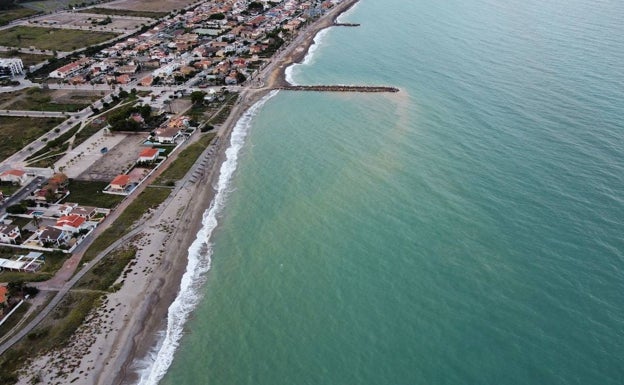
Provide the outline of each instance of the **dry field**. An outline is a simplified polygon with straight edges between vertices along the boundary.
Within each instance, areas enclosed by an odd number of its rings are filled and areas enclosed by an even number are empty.
[[[140,152],[143,148],[142,143],[146,138],[146,134],[140,135],[129,135],[122,141],[112,148],[103,156],[78,177],[75,179],[84,180],[110,181],[116,176],[127,170],[138,158]]]
[[[178,10],[196,2],[193,0],[155,0],[151,1],[139,0],[118,0],[103,4],[97,5],[101,8],[126,9],[136,11],[163,12],[170,12],[174,10]]]
[[[106,15],[74,12],[63,12],[44,16],[36,19],[37,23],[42,24],[46,24],[51,26],[60,25],[64,25],[65,27],[86,28],[93,27],[104,28],[111,31],[128,30],[139,28],[147,20],[142,20],[134,18],[130,18],[121,16],[110,16],[112,22],[105,25],[98,25],[97,23],[104,20],[107,16]]]

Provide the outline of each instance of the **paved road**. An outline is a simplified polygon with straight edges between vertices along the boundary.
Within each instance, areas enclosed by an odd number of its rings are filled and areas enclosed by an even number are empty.
[[[63,112],[42,111],[20,110],[0,110],[0,116],[6,116],[29,117],[49,117],[58,118],[69,117],[69,113]]]
[[[10,197],[0,204],[0,218],[6,213],[6,208],[23,200],[32,192],[39,187],[37,186],[42,183],[46,179],[43,177],[35,177],[32,181]]]

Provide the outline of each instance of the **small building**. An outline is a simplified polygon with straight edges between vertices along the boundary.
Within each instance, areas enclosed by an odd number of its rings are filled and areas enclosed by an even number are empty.
[[[130,181],[130,177],[127,175],[119,175],[113,179],[110,184],[110,190],[120,192],[124,192],[125,190],[128,186]]]
[[[138,162],[153,162],[157,159],[159,154],[159,150],[156,148],[146,148],[141,151],[139,155]]]
[[[25,171],[13,169],[3,172],[0,176],[0,181],[5,182],[10,182],[10,183],[23,185],[27,180],[27,176]]]
[[[17,244],[17,239],[21,237],[20,229],[16,225],[12,225],[0,224],[0,243],[11,244]]]
[[[18,58],[9,58],[7,59],[0,59],[0,78],[4,78],[13,77],[24,73],[24,68],[22,60]]]

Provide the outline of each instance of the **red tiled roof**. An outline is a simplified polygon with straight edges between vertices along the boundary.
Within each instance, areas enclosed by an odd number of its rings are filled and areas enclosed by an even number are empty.
[[[6,295],[8,292],[8,290],[6,286],[4,286],[0,285],[0,303],[5,303],[7,299]]]
[[[127,175],[120,175],[116,177],[115,177],[111,183],[109,184],[113,185],[124,186],[129,183],[130,179],[131,178]]]
[[[154,148],[146,148],[141,151],[139,156],[141,157],[145,157],[150,158],[156,155],[159,151],[158,149]]]
[[[69,215],[60,217],[57,221],[55,225],[61,227],[66,225],[75,228],[77,228],[85,222],[85,218],[75,214],[71,214]]]
[[[24,175],[25,173],[24,171],[20,170],[13,169],[11,170],[6,171],[1,175],[12,175],[20,177]]]

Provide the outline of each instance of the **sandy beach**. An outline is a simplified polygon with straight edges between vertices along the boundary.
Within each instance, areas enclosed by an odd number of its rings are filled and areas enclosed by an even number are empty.
[[[20,380],[20,384],[29,384],[35,378],[46,384],[132,384],[138,382],[138,375],[132,363],[147,357],[159,339],[159,333],[166,328],[168,308],[177,296],[181,280],[187,265],[187,251],[201,227],[203,214],[213,200],[221,166],[225,159],[225,151],[229,146],[229,139],[234,126],[248,109],[274,88],[286,85],[285,71],[288,66],[303,60],[316,35],[320,30],[332,26],[336,18],[355,4],[358,0],[346,0],[300,32],[297,37],[278,53],[259,75],[264,85],[260,88],[248,88],[241,92],[239,100],[224,124],[218,128],[217,144],[208,148],[184,179],[178,182],[178,187],[156,211],[148,213],[143,219],[146,228],[131,241],[138,251],[136,257],[117,282],[124,281],[120,290],[107,296],[105,302],[97,311],[92,313],[64,349],[44,355],[33,362]],[[194,184],[187,179],[196,169],[202,175]],[[200,163],[201,158],[210,160],[203,167]]]

